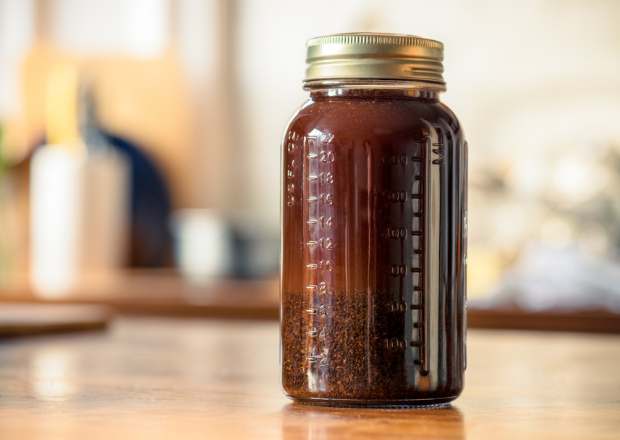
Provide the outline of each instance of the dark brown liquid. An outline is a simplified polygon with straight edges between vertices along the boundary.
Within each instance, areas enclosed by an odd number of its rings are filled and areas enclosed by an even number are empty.
[[[282,309],[283,385],[288,394],[297,399],[330,404],[377,404],[440,403],[454,399],[462,389],[465,364],[464,338],[466,174],[467,151],[457,118],[432,96],[422,97],[406,91],[338,91],[334,97],[317,91],[291,122],[284,141]],[[424,257],[429,238],[424,235],[427,156],[432,139],[439,186],[438,291],[432,299],[434,328],[425,324],[424,279],[429,276]]]

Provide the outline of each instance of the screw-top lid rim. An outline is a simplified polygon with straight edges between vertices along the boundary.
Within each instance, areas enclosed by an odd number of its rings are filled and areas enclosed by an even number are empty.
[[[316,37],[308,40],[307,47],[305,83],[321,81],[354,80],[394,80],[426,83],[439,89],[445,89],[445,82],[443,78],[443,44],[439,41],[412,35],[376,33],[342,33]]]

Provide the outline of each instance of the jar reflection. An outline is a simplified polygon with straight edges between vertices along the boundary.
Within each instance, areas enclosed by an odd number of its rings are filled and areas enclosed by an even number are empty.
[[[442,408],[381,410],[342,408],[329,408],[310,406],[302,404],[293,403],[288,405],[283,409],[282,428],[282,439],[292,439],[325,440],[346,438],[365,439],[374,439],[389,435],[395,437],[418,438],[438,438],[452,440],[465,439],[464,418],[462,414],[457,408],[450,406]]]

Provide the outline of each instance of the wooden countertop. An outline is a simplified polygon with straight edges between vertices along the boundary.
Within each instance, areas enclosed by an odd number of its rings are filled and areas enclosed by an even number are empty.
[[[293,404],[281,394],[279,380],[277,323],[272,322],[188,320],[153,318],[119,319],[105,332],[2,341],[0,347],[0,438],[13,439],[183,438],[332,439],[420,438],[463,439],[617,439],[620,432],[620,337],[615,335],[580,335],[565,333],[504,332],[473,330],[469,332],[469,362],[465,391],[450,409],[416,410],[323,409]]]

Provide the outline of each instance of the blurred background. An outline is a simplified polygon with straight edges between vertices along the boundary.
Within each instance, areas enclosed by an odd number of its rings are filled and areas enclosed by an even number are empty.
[[[102,303],[125,313],[277,319],[279,241],[280,141],[288,120],[307,96],[301,87],[307,38],[333,32],[370,31],[415,34],[444,41],[447,92],[442,98],[459,116],[470,144],[469,252],[468,267],[471,326],[620,332],[620,15],[620,3],[614,0],[432,1],[379,0],[293,2],[282,0],[0,0],[0,300],[10,302]]]

